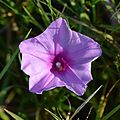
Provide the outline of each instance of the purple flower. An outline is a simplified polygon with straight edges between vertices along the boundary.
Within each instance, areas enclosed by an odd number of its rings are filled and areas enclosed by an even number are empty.
[[[42,94],[43,91],[49,90],[58,87],[62,87],[64,86],[78,95],[83,95],[86,89],[87,85],[87,83],[91,81],[92,80],[91,69],[91,62],[98,58],[101,54],[101,49],[99,44],[90,38],[80,33],[74,31],[70,29],[67,23],[64,19],[60,18],[58,18],[58,19],[51,23],[45,31],[41,34],[35,37],[26,40],[21,42],[19,46],[22,57],[21,68],[26,74],[30,76],[29,81],[29,89],[30,91],[38,94]]]

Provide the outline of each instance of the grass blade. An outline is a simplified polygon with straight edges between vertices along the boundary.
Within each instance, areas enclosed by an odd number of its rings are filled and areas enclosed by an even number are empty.
[[[15,9],[9,5],[5,2],[1,0],[0,1],[0,2],[10,9],[16,14],[19,14],[19,12]]]
[[[41,15],[45,25],[48,26],[50,22],[50,20],[43,8],[39,1],[40,0],[37,0],[37,3],[36,3],[38,7],[39,12]]]
[[[3,106],[0,106],[0,118],[3,120],[10,120],[10,119],[7,113],[5,113],[4,109],[3,111]]]
[[[5,74],[9,68],[16,56],[19,50],[18,47],[13,54],[9,61],[3,69],[1,73],[0,74],[0,81],[2,78]]]
[[[107,120],[120,109],[120,104],[112,110],[105,116],[100,120]]]
[[[71,117],[70,120],[72,120],[75,115],[88,103],[92,98],[100,89],[102,86],[102,84],[96,91],[83,102],[76,110]]]
[[[46,111],[52,115],[55,119],[56,120],[61,120],[59,117],[47,109],[45,109]]]
[[[1,90],[0,91],[0,105],[4,100],[4,98],[8,92],[12,87],[13,86],[10,86],[5,88]]]
[[[23,8],[26,13],[30,18],[30,22],[35,25],[40,29],[43,31],[44,29],[39,23],[30,13],[27,9],[27,7],[26,9],[23,5]]]
[[[6,112],[16,120],[25,120],[23,118],[19,117],[19,116],[12,112],[7,110],[8,109],[4,109]]]
[[[18,46],[17,48],[13,54],[9,61],[5,66],[0,74],[0,81],[2,78],[5,74],[14,60],[19,51],[19,50]],[[30,29],[27,34],[26,33],[25,39],[28,37],[31,32],[32,29]]]

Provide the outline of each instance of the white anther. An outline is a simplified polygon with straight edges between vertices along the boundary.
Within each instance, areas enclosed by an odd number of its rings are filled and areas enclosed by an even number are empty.
[[[60,62],[56,62],[56,67],[59,68],[61,67],[61,63]]]

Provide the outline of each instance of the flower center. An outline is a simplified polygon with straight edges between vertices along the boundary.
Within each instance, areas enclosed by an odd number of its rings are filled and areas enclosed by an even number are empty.
[[[61,68],[62,66],[63,65],[59,62],[56,62],[56,66],[57,68]]]
[[[58,62],[55,63],[56,70],[60,71],[64,71],[64,64],[58,61]]]
[[[55,60],[51,63],[53,63],[52,68],[51,70],[59,72],[61,72],[65,71],[67,65],[65,60],[64,59],[61,55],[57,55],[54,59]]]

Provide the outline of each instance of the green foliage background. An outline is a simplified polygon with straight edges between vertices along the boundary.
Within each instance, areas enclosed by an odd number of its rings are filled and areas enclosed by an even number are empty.
[[[72,120],[99,120],[104,119],[115,120],[119,120],[120,116],[119,104],[120,104],[120,44],[120,4],[119,0],[0,0],[0,118],[4,120],[12,120],[11,116],[6,112],[4,110],[5,107],[8,110],[13,112],[25,120],[50,120],[54,119],[45,109],[45,108],[51,111],[60,117],[60,116],[67,120],[67,114],[69,111],[70,106],[69,101],[71,104],[71,116],[77,108],[87,98],[101,85],[104,85],[93,98],[89,102]],[[28,77],[20,69],[20,55],[18,50],[18,46],[20,42],[24,39],[29,30],[32,29],[28,37],[32,37],[37,35],[44,31],[51,22],[60,16],[66,19],[73,30],[80,32],[91,37],[98,42],[101,46],[103,53],[101,57],[95,61],[92,65],[92,72],[94,80],[89,83],[86,93],[81,97],[77,96],[65,88],[57,88],[53,90],[45,92],[41,95],[37,95],[29,92],[28,87]],[[107,115],[111,115],[108,119],[103,117]],[[118,109],[114,109],[117,105]]]

